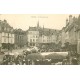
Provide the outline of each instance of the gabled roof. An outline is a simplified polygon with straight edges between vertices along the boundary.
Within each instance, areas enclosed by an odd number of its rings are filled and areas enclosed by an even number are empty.
[[[59,31],[54,29],[44,28],[43,27],[40,31],[40,35],[42,36],[43,35],[48,36],[52,35],[56,35]]]
[[[44,28],[38,27],[29,27],[28,31],[39,31],[39,35],[42,36],[43,35],[47,36],[54,35],[58,34],[60,30],[52,29],[46,28],[42,27]]]
[[[29,27],[29,31],[37,31],[39,29],[36,27]]]

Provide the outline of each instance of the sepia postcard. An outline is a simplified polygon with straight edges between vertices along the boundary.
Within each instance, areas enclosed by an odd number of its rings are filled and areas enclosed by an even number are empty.
[[[0,65],[79,65],[80,63],[80,15],[78,14],[0,14]]]

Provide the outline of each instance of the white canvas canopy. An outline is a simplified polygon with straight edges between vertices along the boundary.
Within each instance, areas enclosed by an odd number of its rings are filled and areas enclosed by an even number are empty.
[[[10,52],[8,53],[9,52],[5,53],[5,55],[9,55],[13,56],[15,54]]]
[[[43,52],[39,54],[43,55],[41,56],[45,56],[53,53],[49,52]]]
[[[44,52],[39,54],[42,54],[40,55],[46,56],[51,54],[55,54],[60,55],[65,57],[68,56],[68,52]]]

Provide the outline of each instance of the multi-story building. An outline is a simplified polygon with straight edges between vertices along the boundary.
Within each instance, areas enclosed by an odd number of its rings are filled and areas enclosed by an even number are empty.
[[[70,30],[72,29],[71,26],[73,23],[73,19],[71,14],[69,17],[69,21],[67,18],[66,21],[66,25],[62,30],[62,47],[63,45],[66,49],[66,50],[70,49],[69,46],[71,43],[70,42],[70,38],[72,38],[71,35],[71,31]]]
[[[38,46],[39,38],[39,34],[38,27],[29,27],[27,36],[28,38],[28,46]]]
[[[2,21],[0,21],[0,41],[2,48],[7,49],[7,48],[10,49],[11,47],[14,48],[14,36],[13,27],[12,27],[8,24],[6,20]]]
[[[15,48],[21,48],[26,46],[27,44],[27,42],[26,31],[24,31],[21,29],[15,29],[14,32],[15,36],[14,40],[15,38]]]
[[[73,53],[77,53],[77,34],[76,30],[78,25],[76,24],[77,18],[73,17],[72,16],[71,14],[69,17],[69,21],[67,18],[66,23],[66,28],[65,26],[62,30],[62,44],[64,45],[65,44],[66,49],[70,51],[73,51]]]
[[[78,25],[76,29],[77,36],[76,34],[77,40],[77,50],[78,60],[78,64],[80,64],[80,25]]]
[[[57,39],[57,30],[45,28],[42,28],[42,33],[39,34],[41,34],[40,36],[41,40],[40,38],[40,43],[56,43]]]
[[[80,54],[80,27],[78,26],[77,30],[76,28],[77,36],[76,35],[77,38],[77,53]]]
[[[39,25],[39,21],[36,27],[29,27],[28,32],[27,39],[28,37],[28,46],[40,46],[44,45],[49,46],[50,45],[51,47],[52,43],[55,44],[57,43],[57,35],[59,31],[59,30],[50,29],[48,28],[44,28],[44,25],[42,29]]]

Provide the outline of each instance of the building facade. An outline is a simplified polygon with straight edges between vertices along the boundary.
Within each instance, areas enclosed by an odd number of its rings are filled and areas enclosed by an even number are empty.
[[[61,39],[61,43],[62,43],[61,47],[65,47],[65,38],[66,36],[65,31],[65,27],[62,28]]]
[[[39,32],[37,27],[29,27],[27,36],[28,38],[28,46],[38,46],[39,44],[38,45],[39,41]]]
[[[15,29],[14,32],[15,36],[14,40],[15,38],[15,47],[16,49],[25,47],[27,45],[27,41],[26,38],[27,40],[26,35],[26,31],[24,31],[21,29]]]
[[[0,39],[1,47],[4,49],[10,49],[11,47],[14,48],[14,36],[13,27],[12,27],[8,24],[6,20],[2,21],[0,21]]]
[[[79,54],[79,27],[80,19],[80,17],[78,21],[78,18],[72,17],[72,15],[70,15],[69,17],[69,21],[67,18],[66,22],[66,26],[62,29],[62,45],[64,45],[64,46],[67,51],[71,51],[71,54],[76,55],[78,52]]]
[[[29,27],[27,36],[28,42],[28,46],[37,46],[41,47],[46,46],[50,47],[55,44],[57,43],[57,35],[59,31],[59,30],[52,29],[46,28],[43,27],[45,26],[41,27],[39,25],[39,21],[36,27]]]
[[[80,28],[79,28],[75,31],[77,31],[77,53],[80,54]]]

